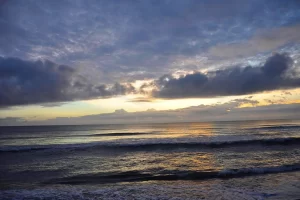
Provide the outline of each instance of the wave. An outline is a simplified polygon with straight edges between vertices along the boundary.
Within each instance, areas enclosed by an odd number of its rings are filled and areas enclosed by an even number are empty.
[[[253,129],[266,130],[281,129],[299,129],[300,127],[299,125],[280,125],[276,126],[264,126],[257,128],[251,128]]]
[[[151,181],[162,181],[185,180],[202,180],[220,178],[220,179],[239,178],[248,176],[268,174],[280,173],[296,171],[300,171],[300,163],[295,164],[278,166],[266,167],[250,168],[232,169],[227,169],[220,171],[166,171],[159,173],[146,173],[138,171],[131,171],[115,173],[109,173],[87,174],[74,176],[55,179],[45,182],[45,184],[68,184],[72,185],[81,184],[109,183],[128,182]]]
[[[95,148],[104,149],[109,149],[113,148],[114,150],[118,149],[135,150],[151,150],[160,149],[165,150],[183,148],[216,148],[245,147],[261,145],[265,146],[284,145],[293,145],[300,144],[300,138],[296,137],[290,137],[288,138],[283,138],[261,139],[248,140],[226,141],[197,142],[149,142],[123,143],[105,142],[101,142],[74,144],[45,145],[25,146],[8,146],[0,148],[0,153],[7,152],[26,152],[30,151],[51,150],[83,150]]]
[[[89,134],[82,134],[64,135],[58,135],[52,136],[50,137],[57,138],[61,138],[78,137],[114,137],[119,136],[117,137],[128,136],[133,136],[142,135],[153,134],[157,132],[114,132],[112,133],[107,133]],[[36,139],[47,138],[50,136],[39,136],[33,135],[35,136],[28,136],[10,137],[1,137],[0,139]]]
[[[16,147],[1,147],[0,149],[0,153],[3,152],[1,153],[8,152],[26,152],[33,151],[44,150],[48,150],[52,148],[50,147],[39,147],[23,146],[18,146]]]

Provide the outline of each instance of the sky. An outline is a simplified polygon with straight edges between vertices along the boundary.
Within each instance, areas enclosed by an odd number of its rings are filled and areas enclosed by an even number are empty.
[[[26,0],[0,0],[0,125],[85,124],[203,121],[265,119],[300,119],[300,11],[300,0],[144,0]]]

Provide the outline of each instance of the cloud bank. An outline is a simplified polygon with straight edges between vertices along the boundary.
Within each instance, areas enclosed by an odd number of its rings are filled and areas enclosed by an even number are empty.
[[[147,95],[147,87],[154,87],[151,93],[153,98],[164,98],[168,99],[177,98],[212,97],[242,95],[274,90],[281,89],[287,89],[300,87],[300,76],[295,67],[292,59],[286,54],[279,54],[277,53],[267,59],[264,65],[255,67],[251,66],[243,67],[235,67],[203,73],[197,72],[176,78],[170,75],[163,76],[147,85],[142,85],[139,89],[135,88],[129,83],[122,84],[118,83],[111,85],[93,83],[87,78],[77,72],[76,69],[66,65],[60,65],[48,60],[28,61],[16,58],[6,58],[0,57],[0,107],[37,104],[48,104],[71,101],[101,98],[107,98],[119,95],[124,95],[138,91],[142,94]],[[142,101],[149,98],[143,98]]]
[[[138,112],[126,112],[125,110],[121,109],[111,113],[93,115],[89,115],[78,117],[59,117],[42,121],[26,121],[20,118],[7,118],[0,120],[0,124],[5,125],[11,124],[18,125],[45,125],[74,124],[122,124],[145,123],[157,123],[180,122],[190,122],[213,121],[251,120],[280,119],[298,119],[300,116],[300,104],[276,104],[264,106],[259,106],[257,101],[245,98],[237,99],[222,104],[204,105],[195,106],[181,109],[171,110],[164,110],[160,111],[154,110],[150,110]],[[255,107],[239,107],[244,104],[251,104]]]
[[[111,86],[101,84],[97,85],[93,84],[84,77],[77,73],[75,69],[66,65],[59,65],[49,60],[27,61],[16,58],[6,58],[0,57],[0,107],[20,105],[25,105],[56,102],[61,102],[79,100],[97,98],[105,98],[118,95],[123,95],[131,92],[135,89],[129,84],[124,85],[117,83]]]
[[[242,95],[281,89],[295,88],[300,87],[300,76],[296,72],[293,60],[286,54],[280,54],[276,53],[267,59],[264,65],[256,67],[251,66],[243,67],[235,67],[214,71],[210,71],[206,74],[198,72],[177,78],[167,75],[163,76],[151,85],[154,86],[158,89],[153,90],[152,95],[159,98],[181,98],[204,97],[231,96],[236,95]]]

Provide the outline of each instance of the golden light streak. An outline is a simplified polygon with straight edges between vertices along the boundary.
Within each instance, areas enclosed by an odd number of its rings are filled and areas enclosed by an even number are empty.
[[[291,89],[289,90],[280,90],[250,95],[236,96],[212,98],[201,98],[179,99],[168,100],[160,99],[156,99],[143,95],[135,95],[135,94],[105,99],[98,99],[73,102],[68,102],[63,105],[54,107],[28,106],[16,107],[0,110],[0,117],[21,117],[30,120],[41,120],[59,117],[75,117],[87,115],[107,113],[111,113],[118,109],[124,109],[129,112],[134,112],[145,111],[150,109],[154,109],[159,111],[166,110],[174,110],[193,106],[221,104],[230,102],[236,99],[247,99],[259,102],[256,104],[248,103],[240,104],[239,108],[248,107],[264,106],[274,104],[285,104],[300,103],[300,89]],[[145,82],[139,82],[138,84],[142,84]]]

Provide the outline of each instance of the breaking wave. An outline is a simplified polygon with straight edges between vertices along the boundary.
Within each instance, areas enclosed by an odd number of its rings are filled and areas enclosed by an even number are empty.
[[[204,180],[218,178],[224,179],[233,178],[237,178],[256,175],[269,174],[296,171],[300,171],[300,163],[295,164],[269,167],[246,168],[236,169],[227,169],[219,171],[165,171],[158,173],[148,173],[137,171],[131,171],[115,173],[116,172],[110,173],[86,174],[82,175],[67,177],[56,179],[46,182],[46,184],[68,184],[72,185],[81,184],[93,184],[127,182],[152,181],[162,181],[185,180]]]
[[[300,128],[300,126],[298,125],[279,125],[277,126],[264,126],[257,128],[251,128],[254,129],[268,130],[279,129],[296,129]]]

